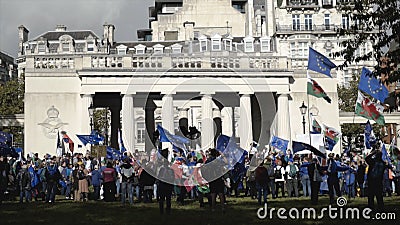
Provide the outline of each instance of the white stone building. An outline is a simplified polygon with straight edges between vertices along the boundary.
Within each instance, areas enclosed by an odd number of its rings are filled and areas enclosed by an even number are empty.
[[[269,144],[271,133],[291,141],[303,133],[302,117],[299,107],[304,101],[308,108],[321,122],[340,130],[337,84],[347,77],[333,71],[333,78],[312,73],[314,77],[326,91],[332,100],[331,104],[306,94],[306,70],[309,45],[324,54],[335,48],[340,38],[332,27],[341,25],[342,17],[335,7],[336,0],[331,1],[331,7],[326,7],[326,1],[301,3],[302,8],[292,4],[296,1],[224,0],[155,0],[155,6],[150,8],[150,28],[137,31],[139,41],[118,41],[114,34],[115,27],[110,24],[103,24],[104,31],[102,38],[91,31],[70,31],[62,25],[33,39],[28,39],[28,29],[20,27],[20,47],[18,61],[20,73],[24,73],[26,81],[25,108],[25,148],[27,152],[55,153],[57,131],[66,130],[76,145],[80,143],[74,134],[88,134],[90,130],[89,106],[109,108],[111,114],[110,145],[118,148],[118,128],[122,129],[124,143],[129,151],[153,149],[153,133],[158,123],[169,131],[184,132],[190,126],[196,126],[202,133],[198,142],[203,150],[215,145],[215,137],[220,134],[235,135],[242,148],[249,149],[249,145],[254,139],[262,146]],[[313,22],[299,22],[294,15],[299,15],[299,21],[303,21],[306,15],[311,15]],[[329,24],[324,20],[326,13],[330,15]],[[306,116],[306,132],[309,132],[309,121]],[[339,143],[334,151],[340,151]],[[311,23],[313,28],[305,26]]]

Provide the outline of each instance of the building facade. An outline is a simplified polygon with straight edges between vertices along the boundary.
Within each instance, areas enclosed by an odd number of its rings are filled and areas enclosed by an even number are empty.
[[[8,81],[12,79],[16,79],[18,74],[17,73],[17,65],[15,62],[13,57],[5,53],[0,51],[0,86],[5,84]]]
[[[216,138],[220,133],[235,136],[241,147],[248,150],[254,140],[262,146],[268,145],[272,134],[288,140],[295,140],[303,134],[303,117],[299,109],[303,102],[308,106],[308,112],[327,125],[340,130],[337,88],[338,82],[342,82],[345,76],[339,72],[333,72],[333,78],[312,73],[313,78],[322,86],[332,100],[330,105],[323,99],[307,96],[307,84],[306,69],[309,45],[324,54],[336,47],[340,38],[331,27],[342,26],[342,14],[335,8],[336,0],[332,1],[331,7],[325,7],[325,1],[315,1],[300,2],[301,8],[295,5],[295,1],[219,0],[155,0],[155,4],[149,10],[149,27],[138,31],[138,41],[117,41],[114,33],[115,27],[111,24],[103,24],[104,31],[101,37],[91,31],[70,31],[63,25],[57,26],[55,31],[49,31],[33,39],[28,38],[28,30],[23,26],[19,27],[20,46],[18,59],[19,71],[25,74],[26,91],[25,98],[25,148],[29,151],[54,154],[57,134],[61,130],[66,131],[76,144],[80,143],[74,134],[90,134],[90,121],[88,107],[107,108],[111,113],[109,134],[111,146],[118,148],[118,129],[122,129],[122,137],[126,147],[130,152],[136,149],[149,151],[154,148],[156,124],[160,124],[168,131],[186,133],[192,126],[201,131],[201,137],[195,141],[203,149],[214,147]],[[305,131],[309,132],[310,120],[305,116]],[[340,143],[333,150],[340,152]],[[330,14],[328,22],[326,14]]]

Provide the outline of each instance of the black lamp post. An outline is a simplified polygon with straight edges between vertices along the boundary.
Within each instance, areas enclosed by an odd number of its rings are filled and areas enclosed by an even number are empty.
[[[307,107],[304,103],[304,100],[302,104],[299,108],[300,108],[300,111],[303,117],[303,122],[302,120],[303,128],[303,134],[305,134],[305,126],[306,122],[305,119],[305,115],[307,111]]]
[[[94,126],[93,122],[94,112],[95,109],[92,103],[91,103],[89,107],[88,108],[89,115],[90,119],[90,125],[91,131],[93,130],[93,126]]]

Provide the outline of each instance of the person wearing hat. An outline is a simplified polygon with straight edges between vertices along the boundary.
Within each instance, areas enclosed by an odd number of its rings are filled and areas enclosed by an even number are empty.
[[[100,199],[100,195],[101,183],[102,175],[97,164],[96,166],[95,164],[94,169],[91,173],[91,182],[93,186],[94,190],[94,200],[96,201]]]

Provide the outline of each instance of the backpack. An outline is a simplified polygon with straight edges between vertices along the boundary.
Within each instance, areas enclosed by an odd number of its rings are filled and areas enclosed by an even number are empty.
[[[60,179],[60,175],[57,167],[55,165],[53,166],[48,166],[46,170],[47,170],[49,175],[49,179],[55,181],[59,179]]]
[[[274,172],[274,175],[275,179],[282,179],[282,175],[281,168],[282,168],[281,166],[278,170],[278,166]]]
[[[85,179],[85,175],[83,170],[78,170],[77,175],[78,179],[81,180]]]
[[[291,166],[290,164],[290,168],[289,173],[288,175],[292,178],[295,178],[297,174],[296,166],[292,164]]]

